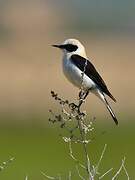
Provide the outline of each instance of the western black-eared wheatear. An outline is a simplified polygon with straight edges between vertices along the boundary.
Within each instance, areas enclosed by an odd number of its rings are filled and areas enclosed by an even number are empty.
[[[106,99],[105,95],[108,95],[115,103],[116,101],[116,100],[112,95],[108,89],[105,83],[102,78],[97,71],[92,63],[88,59],[86,55],[85,49],[84,47],[78,40],[74,39],[67,39],[61,44],[57,45],[53,45],[53,47],[55,47],[60,48],[63,52],[64,53],[63,58],[63,71],[68,80],[76,86],[80,88],[84,88],[82,89],[87,92],[87,96],[89,92],[91,92],[98,96],[106,106],[112,117],[115,123],[118,124],[118,121],[114,113],[107,100]],[[83,84],[82,81],[82,73],[83,75]]]

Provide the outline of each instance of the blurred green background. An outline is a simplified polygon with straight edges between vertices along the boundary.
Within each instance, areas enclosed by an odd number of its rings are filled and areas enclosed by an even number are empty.
[[[60,43],[69,38],[78,38],[86,47],[87,54],[95,65],[104,79],[117,101],[116,105],[110,101],[110,102],[118,117],[120,126],[116,127],[107,111],[102,103],[93,95],[89,96],[84,107],[91,118],[96,116],[95,131],[92,142],[89,146],[89,150],[91,161],[95,164],[100,156],[105,143],[108,145],[101,167],[101,174],[109,168],[114,167],[112,174],[118,169],[121,163],[121,159],[125,156],[127,169],[132,180],[135,179],[134,167],[135,159],[134,155],[135,149],[135,143],[134,139],[135,135],[134,126],[135,128],[134,116],[135,100],[134,96],[135,88],[135,59],[135,1],[117,0],[105,0],[101,1],[77,0],[57,0],[53,1],[45,0],[0,0],[0,83],[1,84],[0,95],[0,162],[7,161],[11,156],[16,158],[7,168],[0,172],[0,179],[7,180],[15,180],[24,179],[26,175],[33,180],[41,180],[45,178],[41,175],[41,171],[45,172],[50,175],[54,176],[60,173],[65,180],[70,169],[73,174],[73,179],[79,179],[76,177],[75,164],[69,156],[67,144],[64,143],[59,135],[62,131],[58,127],[52,126],[48,121],[49,116],[48,109],[53,109],[57,111],[57,105],[52,99],[50,95],[51,90],[58,92],[61,96],[71,100],[76,100],[78,92],[65,78],[62,73],[61,62],[61,52],[51,47],[51,44]],[[77,144],[73,149],[77,156],[82,158],[81,149]],[[126,179],[123,173],[119,179]],[[112,179],[108,175],[105,179]]]

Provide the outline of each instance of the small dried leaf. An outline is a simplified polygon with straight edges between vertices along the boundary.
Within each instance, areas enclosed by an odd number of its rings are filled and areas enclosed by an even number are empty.
[[[63,123],[59,126],[62,128],[66,127],[65,126],[65,123]]]

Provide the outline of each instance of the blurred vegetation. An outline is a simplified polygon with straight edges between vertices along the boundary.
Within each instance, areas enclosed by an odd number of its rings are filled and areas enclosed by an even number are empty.
[[[30,177],[28,178],[34,180],[38,179],[41,180],[45,178],[41,175],[41,171],[42,171],[49,175],[56,176],[59,172],[64,177],[68,176],[68,171],[71,170],[74,178],[72,179],[78,179],[76,172],[74,168],[75,162],[69,157],[68,144],[66,145],[62,140],[60,135],[62,130],[54,127],[39,124],[29,125],[18,125],[14,126],[13,124],[4,124],[0,126],[0,140],[1,144],[0,149],[0,162],[7,160],[11,157],[15,157],[15,159],[7,168],[0,172],[0,179],[6,180],[15,179],[13,180],[23,179],[26,174]],[[107,143],[107,149],[100,167],[101,173],[103,173],[109,168],[113,167],[115,169],[111,172],[114,173],[120,167],[121,161],[124,156],[126,157],[126,166],[131,179],[135,179],[134,168],[134,163],[135,159],[133,155],[135,147],[134,140],[134,124],[124,124],[123,126],[117,127],[113,125],[109,126],[104,123],[99,123],[100,120],[96,121],[94,133],[92,135],[92,141],[89,146],[90,159],[95,163],[97,162],[100,156],[105,143]],[[81,148],[78,144],[73,147],[74,154],[80,159],[83,159],[81,152]],[[120,179],[125,180],[124,172]],[[109,174],[105,179],[109,179]]]

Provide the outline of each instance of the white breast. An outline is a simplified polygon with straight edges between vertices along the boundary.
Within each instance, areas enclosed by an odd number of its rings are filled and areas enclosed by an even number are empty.
[[[82,85],[82,71],[72,63],[69,59],[63,58],[63,71],[68,80],[76,86],[80,88]],[[95,88],[96,86],[96,85],[88,76],[84,74],[83,79],[83,88],[86,89]]]

